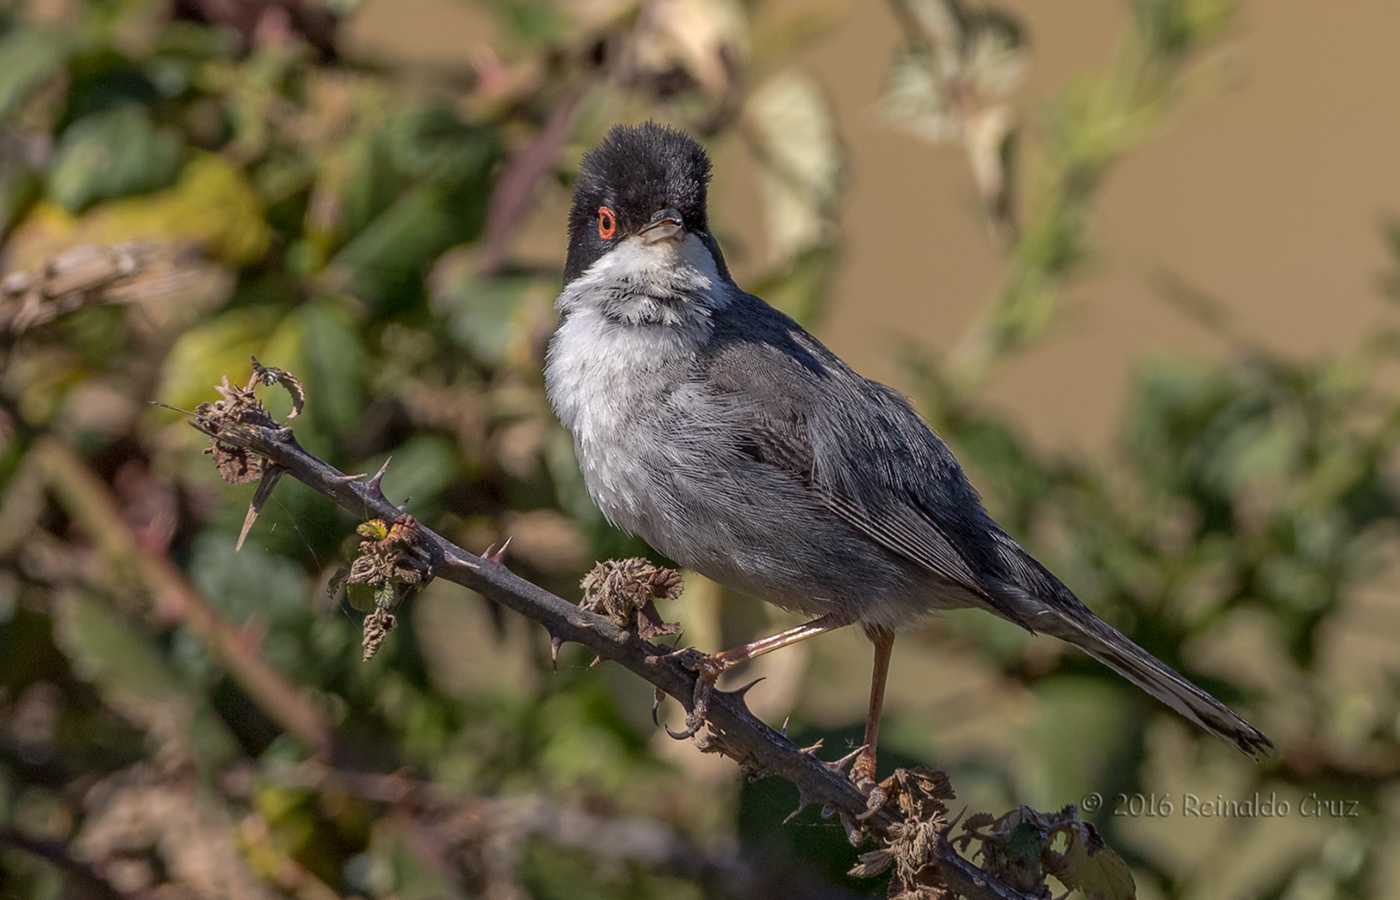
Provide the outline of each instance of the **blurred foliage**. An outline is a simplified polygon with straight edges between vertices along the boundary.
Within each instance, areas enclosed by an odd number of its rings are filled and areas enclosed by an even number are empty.
[[[846,185],[841,141],[820,87],[791,64],[825,20],[758,3],[483,0],[470,7],[494,36],[470,67],[402,66],[352,56],[340,45],[354,3],[76,0],[0,4],[0,897],[862,897],[883,887],[847,877],[857,853],[815,809],[781,825],[796,796],[775,781],[743,786],[729,765],[659,736],[650,719],[650,691],[566,651],[553,675],[544,634],[477,599],[433,584],[406,608],[378,656],[362,663],[359,610],[324,587],[355,552],[354,523],[300,484],[283,483],[236,555],[242,492],[225,488],[178,409],[212,399],[212,385],[247,372],[250,355],[298,373],[310,397],[297,437],[350,472],[373,471],[392,456],[384,489],[439,532],[475,550],[513,536],[509,562],[521,574],[569,597],[592,560],[646,549],[606,527],[583,490],[569,443],[544,402],[540,377],[559,260],[530,260],[518,239],[535,207],[562,209],[580,153],[614,121],[654,115],[691,129],[711,143],[722,171],[745,159],[758,176],[764,234],[751,248],[717,216],[724,245],[757,274],[745,285],[809,322],[822,314]],[[891,4],[903,31],[882,107],[892,118],[935,140],[962,143],[985,198],[991,232],[1007,251],[1003,286],[949,359],[918,361],[930,415],[970,466],[993,511],[1087,601],[1171,664],[1243,710],[1280,743],[1281,755],[1261,768],[1237,758],[1095,664],[986,619],[953,618],[900,643],[896,665],[946,659],[997,680],[989,698],[1016,694],[1005,675],[1031,686],[1030,726],[999,721],[1000,744],[940,743],[927,717],[900,716],[924,685],[893,685],[885,766],[919,761],[945,768],[977,807],[1048,809],[1101,792],[1101,831],[1128,858],[1144,895],[1210,897],[1218,881],[1239,896],[1380,896],[1395,879],[1400,684],[1374,648],[1394,649],[1393,607],[1377,600],[1394,571],[1394,397],[1400,331],[1381,326],[1355,349],[1318,361],[1282,359],[1239,335],[1218,302],[1165,275],[1161,293],[1224,338],[1224,362],[1156,361],[1141,372],[1112,460],[1048,456],[977,396],[994,364],[1049,332],[1070,283],[1092,253],[1092,202],[1105,174],[1121,156],[1168,126],[1208,52],[1228,32],[1229,8],[1215,0],[1139,0],[1113,63],[1023,113],[1009,98],[1027,60],[1021,26],[1006,15],[930,0]],[[766,702],[785,704],[793,734],[846,747],[859,727],[831,721],[802,686],[806,649],[775,655]],[[712,649],[765,626],[767,613],[694,580],[685,596],[687,640]],[[1314,797],[1355,816],[1190,820],[1181,817],[1183,785],[1207,797]],[[1173,795],[1174,817],[1115,817],[1116,794]],[[860,683],[869,657],[805,671],[808,684]]]

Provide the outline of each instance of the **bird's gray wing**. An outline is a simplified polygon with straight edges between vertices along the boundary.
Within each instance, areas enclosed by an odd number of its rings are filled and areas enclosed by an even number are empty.
[[[706,381],[712,391],[729,401],[728,426],[733,428],[737,452],[792,474],[834,514],[878,545],[923,568],[1024,627],[1030,627],[1014,604],[996,590],[985,574],[984,557],[996,553],[988,527],[994,528],[950,452],[897,393],[860,377],[812,337],[794,324],[777,334],[751,328],[744,336],[721,341],[708,361]]]

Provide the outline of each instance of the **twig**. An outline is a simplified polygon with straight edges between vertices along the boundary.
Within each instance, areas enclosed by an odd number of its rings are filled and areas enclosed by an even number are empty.
[[[505,265],[509,251],[510,238],[529,210],[534,201],[539,183],[552,171],[560,151],[571,135],[575,111],[586,92],[588,84],[582,83],[569,90],[554,106],[540,130],[531,142],[512,157],[496,184],[488,205],[484,255],[479,270],[484,274],[495,274]]]
[[[197,291],[200,280],[217,271],[217,267],[173,246],[144,243],[126,243],[111,245],[78,245],[48,258],[36,271],[12,271],[0,278],[0,352],[9,348],[21,337],[58,318],[87,307],[145,302],[157,297],[186,296]]]
[[[695,674],[667,656],[670,648],[658,647],[512,573],[504,567],[470,553],[423,526],[421,534],[439,561],[434,576],[463,585],[543,625],[553,640],[578,642],[601,657],[618,663],[671,696],[689,711],[695,692]],[[797,787],[802,805],[817,804],[840,816],[850,830],[860,829],[879,839],[906,824],[902,814],[887,805],[858,823],[856,817],[867,813],[867,799],[848,779],[751,714],[740,693],[715,690],[709,705],[706,733],[696,740],[702,750],[727,755],[749,771],[786,778]],[[385,497],[376,482],[358,483],[301,447],[289,428],[249,421],[249,417],[213,416],[210,405],[203,405],[190,424],[223,445],[253,452],[361,519],[397,520],[403,512]],[[940,834],[933,852],[948,888],[973,900],[1029,900],[965,859]]]

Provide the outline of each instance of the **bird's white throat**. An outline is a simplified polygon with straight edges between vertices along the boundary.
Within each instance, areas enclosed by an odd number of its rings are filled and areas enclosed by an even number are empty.
[[[636,408],[655,402],[675,376],[665,372],[693,355],[710,340],[713,314],[733,303],[733,283],[720,276],[713,256],[700,238],[688,234],[680,240],[649,244],[634,237],[621,242],[566,287],[555,303],[564,317],[548,348],[545,376],[548,395],[562,423],[573,431],[577,441],[611,440],[611,432],[621,428]]]
[[[632,325],[667,325],[685,328],[708,327],[709,314],[731,303],[729,283],[719,275],[715,260],[704,242],[694,234],[687,234],[678,240],[665,240],[649,243],[636,236],[628,237],[600,258],[560,294],[556,306],[565,316],[585,310],[593,310],[616,322]]]

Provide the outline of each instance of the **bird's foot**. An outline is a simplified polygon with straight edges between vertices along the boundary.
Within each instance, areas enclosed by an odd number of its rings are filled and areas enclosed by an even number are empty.
[[[685,729],[679,732],[666,729],[672,738],[683,739],[694,736],[704,724],[708,715],[709,704],[719,677],[736,663],[717,655],[706,654],[693,648],[687,648],[667,655],[666,659],[674,659],[686,669],[696,673],[696,682],[691,707],[687,715]]]
[[[888,796],[883,786],[875,780],[875,756],[869,747],[863,747],[851,769],[850,778],[855,787],[867,796],[867,810],[856,817],[860,822],[874,816],[886,803]]]

